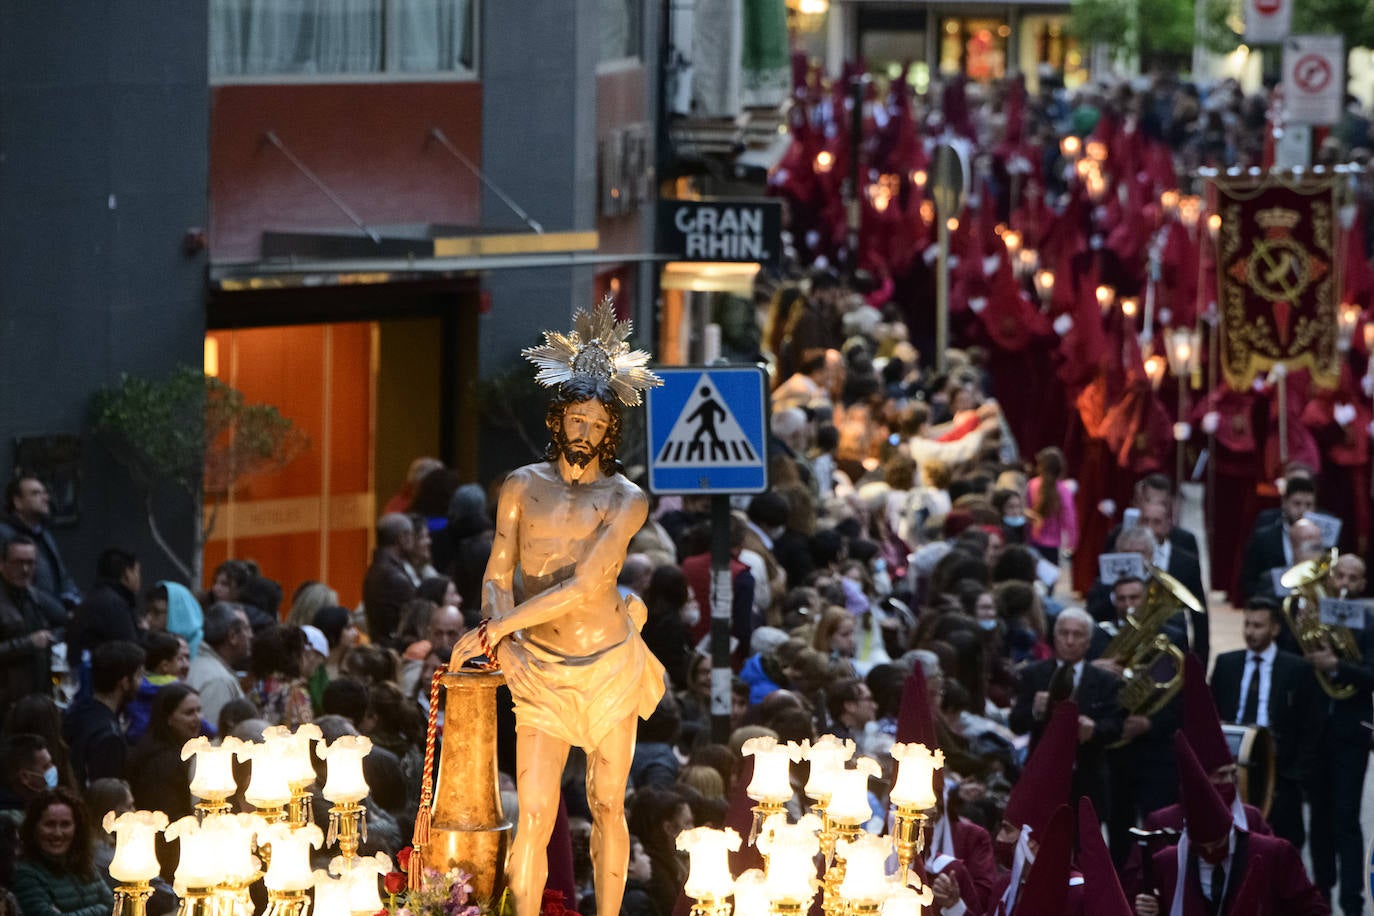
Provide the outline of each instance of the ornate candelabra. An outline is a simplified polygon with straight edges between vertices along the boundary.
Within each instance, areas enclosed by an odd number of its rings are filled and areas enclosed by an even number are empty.
[[[820,821],[815,815],[805,814],[797,824],[788,824],[784,813],[770,815],[762,825],[757,845],[766,858],[767,866],[764,878],[764,887],[768,902],[770,916],[799,916],[808,910],[814,897],[816,888],[814,859],[820,848],[819,837]]]
[[[200,736],[184,744],[180,755],[183,761],[194,758],[193,775],[190,785],[190,792],[199,799],[195,806],[198,817],[203,820],[209,816],[228,813],[231,807],[227,800],[237,789],[233,773],[233,761],[236,757],[242,760],[249,746],[246,742],[230,737],[223,739],[220,745],[212,745],[207,737]]]
[[[369,792],[363,776],[362,759],[371,750],[372,744],[369,738],[355,735],[344,735],[328,746],[321,744],[315,749],[318,756],[327,763],[327,778],[322,794],[331,804],[327,843],[332,846],[337,840],[343,859],[348,860],[355,858],[360,843],[366,841],[366,814],[361,802]]]
[[[844,903],[841,912],[846,916],[878,916],[891,891],[891,885],[886,876],[884,864],[890,852],[890,846],[882,837],[870,834],[864,834],[854,839],[840,842],[837,847],[837,856],[845,865],[844,877],[838,889]]]
[[[920,744],[898,744],[892,747],[892,757],[899,763],[897,777],[890,794],[895,816],[893,838],[902,875],[906,876],[917,856],[924,851],[924,827],[927,820],[926,812],[936,806],[933,783],[935,772],[944,765],[943,753],[938,750],[933,751]]]
[[[292,793],[288,808],[288,821],[295,826],[304,826],[313,822],[312,799],[310,787],[317,780],[312,761],[311,743],[320,741],[324,738],[318,726],[307,724],[299,727],[293,732],[283,726],[275,726],[264,730],[264,737],[269,742],[282,742],[287,781]]]
[[[881,775],[881,768],[873,759],[865,757],[857,759],[853,769],[840,769],[833,774],[834,789],[826,809],[826,818],[824,826],[831,835],[827,841],[832,849],[838,851],[841,843],[854,841],[862,831],[862,825],[874,816],[868,800],[868,781],[870,777]],[[845,910],[844,898],[841,888],[846,872],[844,860],[833,856],[825,871],[823,885],[824,889],[823,910],[826,916],[844,916]]]
[[[323,834],[315,824],[297,828],[283,821],[263,825],[258,834],[259,845],[272,849],[272,855],[263,880],[268,893],[268,906],[264,916],[305,916],[309,907],[307,892],[315,882],[310,867],[310,849],[322,846]]]
[[[159,874],[160,868],[156,855],[154,842],[156,834],[168,826],[168,817],[162,812],[139,811],[129,812],[116,816],[113,811],[105,813],[103,828],[116,837],[116,845],[114,855],[109,867],[110,874],[117,882],[113,916],[145,916],[147,899],[152,893],[151,881]]]
[[[732,909],[728,899],[733,891],[733,880],[730,874],[727,853],[739,850],[741,841],[737,832],[732,829],[717,830],[703,827],[682,832],[676,839],[676,848],[689,853],[689,873],[685,886],[685,893],[695,901],[689,916],[731,916]]]
[[[750,739],[742,745],[742,754],[755,757],[753,776],[746,790],[747,795],[755,801],[754,816],[749,838],[749,843],[754,843],[763,824],[771,817],[782,812],[784,804],[792,798],[793,793],[790,780],[790,763],[800,761],[807,748],[793,741],[781,746],[774,737],[763,736]]]

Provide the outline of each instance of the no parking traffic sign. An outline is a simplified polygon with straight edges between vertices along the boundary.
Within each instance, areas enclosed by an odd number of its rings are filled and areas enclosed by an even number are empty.
[[[703,494],[720,495],[760,493],[767,488],[767,441],[766,376],[759,367],[711,367],[654,368],[664,385],[647,391],[648,483],[653,494]]]
[[[1284,103],[1284,125],[1333,125],[1340,120],[1344,93],[1344,38],[1340,35],[1292,36],[1284,42],[1282,87]]]

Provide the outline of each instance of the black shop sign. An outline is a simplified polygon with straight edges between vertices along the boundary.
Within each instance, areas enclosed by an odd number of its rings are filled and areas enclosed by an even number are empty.
[[[684,261],[729,262],[757,262],[770,269],[780,266],[781,246],[781,203],[774,200],[748,199],[714,199],[710,200],[662,200],[659,205],[659,249],[663,253]]]

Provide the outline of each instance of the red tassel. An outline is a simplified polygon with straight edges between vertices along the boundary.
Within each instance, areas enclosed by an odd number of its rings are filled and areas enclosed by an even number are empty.
[[[413,892],[422,891],[423,881],[423,871],[424,867],[422,846],[417,843],[414,847],[409,861],[408,878],[408,889]]]

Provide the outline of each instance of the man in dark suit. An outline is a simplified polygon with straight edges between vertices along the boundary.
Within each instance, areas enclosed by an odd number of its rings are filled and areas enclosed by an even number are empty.
[[[1359,817],[1371,735],[1366,725],[1374,716],[1374,613],[1366,611],[1363,629],[1352,630],[1361,654],[1359,662],[1341,657],[1328,647],[1309,652],[1305,655],[1315,672],[1321,672],[1334,689],[1352,688],[1352,695],[1342,700],[1326,697],[1328,714],[1314,746],[1312,770],[1305,791],[1310,810],[1309,836],[1314,882],[1330,900],[1339,862],[1339,901],[1346,916],[1363,913],[1364,841]],[[1347,592],[1354,598],[1363,595],[1366,584],[1361,563],[1360,572]]]
[[[1074,698],[1079,708],[1078,750],[1072,796],[1089,795],[1099,813],[1108,811],[1105,748],[1121,737],[1125,714],[1118,701],[1121,681],[1110,673],[1088,663],[1086,659],[1094,626],[1092,618],[1080,608],[1065,608],[1057,617],[1054,629],[1055,657],[1035,663],[1023,671],[1017,698],[1010,716],[1010,726],[1016,734],[1030,734],[1033,751],[1055,707],[1064,699]]]
[[[1242,554],[1239,583],[1245,602],[1255,595],[1274,596],[1273,585],[1270,571],[1276,568],[1288,569],[1296,563],[1291,528],[1316,506],[1316,487],[1309,478],[1291,477],[1286,480],[1284,497],[1281,503],[1279,517],[1253,529]]]
[[[1207,594],[1202,581],[1200,563],[1197,553],[1178,546],[1169,536],[1173,528],[1172,511],[1168,502],[1150,501],[1141,508],[1141,524],[1154,536],[1153,566],[1166,572],[1175,578],[1195,597],[1202,611],[1188,613],[1189,647],[1206,666],[1209,656],[1209,622],[1207,606]]]
[[[1135,484],[1132,508],[1138,511],[1151,502],[1160,502],[1170,507],[1173,503],[1173,489],[1170,479],[1163,474],[1151,473],[1140,480]],[[1193,532],[1175,525],[1169,529],[1168,538],[1171,544],[1196,556],[1200,556],[1197,538]],[[1117,538],[1126,525],[1118,525],[1110,531],[1104,543],[1102,552],[1106,553],[1115,552]]]
[[[1269,728],[1275,747],[1275,791],[1269,819],[1275,833],[1302,849],[1305,839],[1302,785],[1312,767],[1312,752],[1326,713],[1325,697],[1319,690],[1310,665],[1303,657],[1279,649],[1276,640],[1282,627],[1278,604],[1258,598],[1244,611],[1243,634],[1246,648],[1218,655],[1212,675],[1211,691],[1222,721]]]

